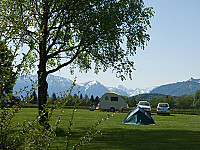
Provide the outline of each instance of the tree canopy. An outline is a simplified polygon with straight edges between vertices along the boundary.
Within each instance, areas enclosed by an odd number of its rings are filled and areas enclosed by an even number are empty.
[[[194,107],[199,109],[200,107],[200,90],[197,90],[194,96],[194,100],[193,105]]]
[[[70,66],[71,74],[76,67],[82,71],[86,71],[93,69],[96,74],[101,70],[105,71],[110,68],[115,72],[117,76],[123,80],[127,75],[131,78],[132,71],[134,70],[134,62],[130,60],[130,56],[134,56],[136,52],[136,47],[144,48],[150,39],[147,29],[150,27],[150,19],[154,13],[151,7],[145,7],[143,0],[69,0],[7,0],[0,2],[0,20],[1,24],[0,29],[1,31],[0,38],[12,46],[15,51],[14,53],[20,56],[21,61],[20,65],[17,65],[19,71],[27,71],[34,70],[38,65],[38,100],[39,110],[43,110],[42,106],[46,103],[47,91],[48,85],[46,81],[47,75],[57,71],[65,66]],[[91,64],[94,63],[94,69]],[[123,47],[124,43],[127,46]]]
[[[8,93],[6,94],[11,93],[12,93],[12,89],[14,85],[16,78],[15,72],[13,70],[13,65],[12,63],[14,59],[14,57],[11,50],[9,49],[8,48],[4,42],[0,41],[0,96],[4,93],[2,92]]]
[[[106,71],[109,67],[116,71],[118,77],[124,79],[125,75],[131,75],[133,67],[133,62],[129,60],[129,56],[134,56],[137,47],[144,47],[146,43],[150,38],[146,32],[149,25],[150,27],[150,19],[153,15],[152,8],[146,8],[142,0],[116,0],[112,1],[104,0],[71,1],[63,0],[33,0],[29,1],[21,0],[9,0],[1,2],[1,12],[2,34],[1,36],[8,41],[15,43],[15,48],[18,48],[24,44],[29,45],[29,50],[22,50],[24,56],[24,66],[29,67],[29,69],[33,69],[35,67],[34,62],[42,61],[39,55],[43,55],[46,65],[47,73],[52,73],[58,70],[64,66],[71,65],[72,71],[75,67],[79,67],[83,71],[87,71],[91,68],[91,64],[94,60],[95,65],[94,69],[97,74],[101,70]],[[126,41],[126,48],[121,47],[124,41]]]

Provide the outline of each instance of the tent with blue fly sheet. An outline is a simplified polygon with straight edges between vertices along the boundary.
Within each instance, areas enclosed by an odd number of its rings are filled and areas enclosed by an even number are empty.
[[[129,112],[125,119],[124,118],[123,124],[127,124],[142,125],[155,124],[154,120],[152,118],[149,114],[139,107],[137,107],[135,108]]]

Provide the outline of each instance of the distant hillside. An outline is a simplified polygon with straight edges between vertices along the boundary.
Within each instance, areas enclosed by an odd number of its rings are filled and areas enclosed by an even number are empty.
[[[155,98],[162,98],[163,99],[168,95],[156,93],[146,93],[137,95],[134,96],[136,100],[147,100],[147,101],[152,99]]]
[[[200,79],[194,79],[192,78],[186,81],[174,83],[160,86],[156,88],[149,92],[152,93],[158,93],[167,95],[176,96],[189,95],[196,94],[194,93],[198,90],[200,90]]]
[[[192,95],[198,90],[200,90],[200,79],[194,79],[192,78],[187,81],[179,82],[171,84],[164,85],[154,88],[154,87],[143,89],[135,88],[137,89],[128,89],[122,85],[120,85],[117,87],[107,87],[97,81],[90,81],[76,85],[72,94],[78,94],[78,88],[81,94],[82,92],[83,96],[86,94],[90,97],[92,96],[90,95],[101,97],[103,93],[110,92],[115,92],[123,96],[131,97],[132,96],[136,95],[136,99],[144,100],[148,99],[157,98],[163,98],[167,95],[173,96]],[[66,78],[61,77],[52,75],[48,75],[47,79],[48,85],[48,93],[50,97],[54,93],[62,93],[67,92],[68,88],[72,86],[73,81]],[[19,91],[20,89],[24,89],[24,87],[28,86],[27,90],[31,89],[31,88],[35,87],[37,93],[37,88],[36,83],[33,85],[30,80],[31,79],[34,81],[38,80],[37,79],[37,75],[31,75],[27,77],[19,77],[14,87],[14,91]],[[26,96],[26,92],[24,90],[21,94],[25,96]],[[155,94],[155,93],[159,93],[160,94]],[[146,94],[149,93],[151,94]]]

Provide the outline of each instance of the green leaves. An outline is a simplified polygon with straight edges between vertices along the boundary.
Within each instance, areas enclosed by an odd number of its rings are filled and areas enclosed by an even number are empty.
[[[194,105],[194,107],[199,109],[200,107],[200,90],[197,90],[194,96],[193,107]]]
[[[93,61],[95,65],[94,72],[97,73],[101,70],[106,71],[108,68],[112,68],[116,73],[118,77],[125,78],[128,74],[130,78],[133,70],[134,70],[133,63],[128,56],[134,56],[137,47],[144,48],[150,39],[149,34],[145,33],[150,26],[150,19],[154,13],[151,7],[147,8],[142,0],[127,0],[109,1],[105,0],[73,1],[34,1],[30,2],[17,0],[16,1],[10,0],[3,3],[0,9],[3,10],[1,14],[3,19],[1,20],[2,24],[3,34],[2,38],[9,39],[12,43],[16,43],[15,47],[20,44],[22,45],[28,45],[32,55],[24,55],[24,57],[29,57],[24,63],[30,64],[32,60],[31,64],[35,63],[38,59],[44,59],[47,64],[48,72],[54,72],[65,66],[70,65],[79,67],[81,71],[87,71],[92,68],[91,65]],[[44,58],[38,58],[42,53],[46,55]],[[122,47],[123,43],[126,43],[126,47]],[[33,56],[32,59],[28,56]]]
[[[3,92],[10,93],[12,92],[12,89],[16,80],[16,76],[13,70],[13,66],[12,62],[14,58],[14,55],[13,55],[11,50],[6,46],[4,42],[0,41],[0,96],[2,96]]]

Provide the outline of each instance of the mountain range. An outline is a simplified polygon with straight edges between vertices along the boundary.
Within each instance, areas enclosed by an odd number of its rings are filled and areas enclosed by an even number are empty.
[[[186,81],[180,82],[169,84],[163,85],[155,88],[151,91],[149,92],[152,93],[158,93],[167,95],[176,96],[189,95],[196,94],[194,93],[198,90],[200,90],[200,79],[195,79],[191,77],[190,79]]]
[[[83,95],[83,97],[86,93],[90,98],[92,94],[95,98],[96,96],[101,97],[103,93],[109,92],[115,92],[121,95],[130,97],[131,96],[132,96],[145,93],[149,93],[153,88],[139,89],[140,88],[132,89],[128,89],[122,85],[120,85],[117,87],[107,87],[97,81],[88,81],[88,82],[77,84],[76,85],[73,90],[72,94],[77,94],[79,90]],[[47,79],[48,85],[48,95],[51,97],[53,93],[64,93],[73,85],[73,81],[69,79],[63,77],[51,75],[48,75]],[[31,76],[21,77],[18,78],[14,87],[14,91],[19,91],[20,89],[24,89],[24,87],[28,87],[26,89],[27,91],[31,89],[32,88],[36,88],[36,92],[37,90],[37,84],[36,79],[37,81],[37,75],[29,75]],[[26,96],[26,92],[24,91],[21,92],[23,96]],[[19,93],[16,95],[20,95]]]
[[[186,81],[169,84],[164,85],[156,87],[154,87],[143,89],[135,88],[137,89],[128,89],[122,85],[120,85],[116,87],[109,87],[105,86],[99,82],[97,81],[90,81],[83,83],[76,84],[73,89],[72,94],[77,94],[79,90],[81,92],[83,96],[88,95],[88,97],[91,97],[91,95],[100,97],[105,93],[108,92],[115,92],[121,95],[129,97],[145,93],[157,93],[174,96],[178,96],[195,94],[196,90],[200,90],[200,79],[198,79],[190,78],[190,79]],[[51,75],[48,75],[47,79],[48,85],[48,93],[50,97],[51,97],[53,93],[59,93],[57,94],[65,93],[73,85],[73,81],[69,79],[63,77]],[[20,89],[24,89],[24,87],[28,87],[27,88],[26,90],[30,90],[32,88],[36,88],[36,92],[37,90],[37,84],[36,79],[37,81],[37,75],[29,75],[31,76],[23,77],[19,77],[14,87],[14,91],[19,91]],[[26,92],[22,90],[22,95],[26,97]]]

